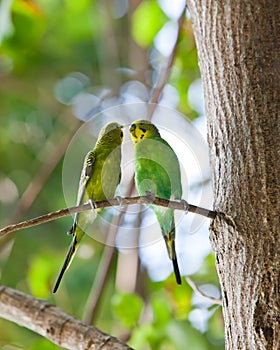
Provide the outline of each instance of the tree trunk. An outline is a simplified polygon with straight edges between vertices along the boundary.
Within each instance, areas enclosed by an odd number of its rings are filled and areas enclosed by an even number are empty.
[[[188,0],[188,7],[191,14],[198,52],[208,119],[208,133],[215,202],[215,209],[223,213],[211,225],[211,240],[216,256],[216,263],[222,290],[226,345],[226,349],[280,349],[280,296],[279,292],[280,270],[280,224],[279,220],[280,178],[280,149],[279,90],[280,82],[279,65],[280,61],[279,42],[280,1],[274,0]]]

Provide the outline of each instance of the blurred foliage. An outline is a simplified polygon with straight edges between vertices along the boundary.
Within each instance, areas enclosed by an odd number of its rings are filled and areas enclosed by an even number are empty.
[[[154,42],[167,23],[175,24],[176,20],[165,11],[164,1],[110,0],[101,1],[83,0],[78,1],[34,0],[3,0],[0,4],[0,104],[1,108],[0,127],[0,226],[3,227],[11,221],[15,222],[65,207],[61,181],[62,158],[58,160],[35,200],[30,203],[21,201],[22,196],[44,166],[49,167],[58,148],[63,146],[63,141],[78,127],[77,118],[86,120],[88,112],[105,108],[123,102],[147,100],[166,58]],[[193,304],[193,292],[185,282],[181,288],[175,285],[172,276],[164,282],[153,282],[145,275],[138,293],[125,293],[117,290],[115,284],[117,264],[115,260],[101,299],[95,326],[118,337],[129,334],[129,343],[137,349],[187,349],[202,350],[223,348],[223,329],[221,309]],[[81,247],[87,250],[88,254],[79,254],[64,278],[63,285],[55,297],[50,292],[70,241],[65,233],[71,224],[71,216],[29,229],[7,237],[0,241],[0,270],[1,282],[37,297],[46,299],[80,319],[85,312],[84,308],[103,250],[103,245],[86,237]],[[188,115],[189,119],[195,119],[199,113],[191,109],[188,99],[188,88],[193,81],[199,78],[196,50],[190,22],[187,17],[179,38],[176,57],[171,72],[169,83],[177,97],[171,106]],[[0,349],[59,349],[55,345],[30,331],[4,320],[0,320]],[[219,285],[211,253],[194,278],[200,284]],[[201,308],[210,313],[203,328],[188,320],[191,311]],[[89,103],[89,108],[78,112],[74,102],[82,95]],[[128,101],[122,93],[131,82],[137,87]]]
[[[140,297],[136,294],[121,293],[115,293],[111,300],[113,311],[116,316],[121,322],[125,327],[132,328],[138,323],[141,311],[143,307],[143,303]]]
[[[132,33],[135,40],[138,44],[144,47],[148,47],[152,45],[155,36],[165,23],[167,21],[167,17],[164,13],[159,6],[156,1],[143,1],[138,7],[134,13],[133,18]]]

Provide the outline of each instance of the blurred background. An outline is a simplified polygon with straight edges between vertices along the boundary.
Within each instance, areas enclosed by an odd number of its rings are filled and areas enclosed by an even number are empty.
[[[207,206],[211,210],[211,188],[206,139],[206,121],[197,55],[190,19],[183,0],[149,0],[60,1],[54,0],[1,0],[0,5],[0,227],[74,205],[78,183],[72,188],[67,187],[74,202],[70,204],[64,195],[66,183],[63,178],[69,153],[74,157],[69,146],[79,135],[80,128],[97,116],[121,105],[156,101],[164,110],[173,111],[174,117],[162,123],[170,123],[170,128],[186,130],[197,140],[189,151],[197,157],[202,176],[198,176],[191,165],[188,171],[188,199],[191,204]],[[153,220],[151,211],[134,208],[134,216],[110,210],[97,220],[95,227],[96,233],[106,231],[106,242],[85,237],[76,256],[57,293],[52,295],[53,286],[71,240],[66,234],[73,220],[68,217],[5,236],[0,241],[0,273],[1,283],[55,304],[64,311],[93,324],[102,330],[124,340],[136,349],[184,349],[200,350],[224,348],[222,311],[220,306],[195,294],[187,282],[177,287],[162,239],[151,245],[141,244],[147,223]],[[215,259],[210,247],[208,228],[210,221],[206,219],[196,222],[193,213],[183,217],[177,236],[179,261],[184,275],[189,275],[204,293],[220,299],[219,285],[215,267]],[[30,331],[2,319],[0,323],[0,348],[5,350],[22,349],[59,349],[55,345]],[[133,231],[136,244],[125,246],[119,243],[122,236]],[[124,179],[119,190],[121,194],[126,192],[129,182]],[[79,173],[84,154],[77,160],[75,172]],[[185,122],[184,127],[175,123],[178,113]],[[121,228],[130,227],[129,231],[117,230]],[[204,158],[201,162],[200,151]],[[118,249],[113,248],[115,241]]]

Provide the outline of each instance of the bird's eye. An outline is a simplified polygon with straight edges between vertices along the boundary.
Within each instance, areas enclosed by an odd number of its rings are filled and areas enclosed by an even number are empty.
[[[134,124],[131,124],[131,128],[135,129],[136,128],[136,124],[132,123]]]
[[[123,131],[121,131],[120,134],[120,138],[122,139],[124,135]]]

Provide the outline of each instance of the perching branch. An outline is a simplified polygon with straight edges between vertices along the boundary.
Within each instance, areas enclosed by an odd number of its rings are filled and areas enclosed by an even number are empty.
[[[102,201],[94,203],[96,208],[102,208],[121,205],[122,206],[136,204],[151,204],[160,206],[167,207],[178,210],[182,210],[191,212],[213,219],[215,218],[217,213],[213,211],[199,207],[194,205],[188,204],[188,208],[186,208],[186,202],[182,200],[183,201],[170,201],[162,198],[154,197],[152,193],[147,193],[147,196],[127,197],[122,198],[120,197],[116,197],[109,200]],[[5,227],[0,230],[0,237],[12,232],[25,228],[31,227],[63,217],[76,213],[78,213],[92,209],[90,203],[88,203],[77,206],[63,209],[53,212],[28,220],[21,222],[17,224],[9,225]]]
[[[39,300],[31,296],[5,286],[0,285],[0,317],[6,319],[31,330],[43,336],[55,344],[67,349],[80,350],[84,349],[91,350],[129,350],[131,348],[116,338],[102,332],[93,326],[89,326],[62,311],[56,307],[43,300]]]

